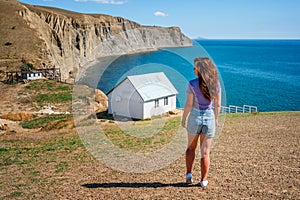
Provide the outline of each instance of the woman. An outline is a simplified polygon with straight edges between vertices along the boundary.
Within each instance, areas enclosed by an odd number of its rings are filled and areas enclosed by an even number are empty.
[[[220,110],[221,96],[221,90],[216,67],[210,58],[194,58],[194,73],[198,78],[189,81],[187,91],[187,98],[182,119],[182,126],[186,128],[186,119],[189,113],[189,116],[187,125],[188,139],[188,146],[186,152],[186,184],[192,184],[192,167],[195,157],[195,149],[196,149],[199,137],[200,137],[201,161],[201,177],[200,186],[203,187],[207,186],[208,182],[207,178],[210,162],[209,154],[212,140],[215,135],[215,129],[218,123],[218,114]],[[214,104],[214,109],[212,105],[212,104]]]

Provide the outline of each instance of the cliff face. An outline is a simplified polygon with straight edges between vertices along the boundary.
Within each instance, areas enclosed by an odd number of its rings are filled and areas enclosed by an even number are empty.
[[[115,17],[104,15],[86,15],[53,8],[40,7],[23,4],[23,8],[17,12],[27,23],[32,29],[36,30],[40,38],[45,41],[47,56],[51,65],[61,69],[62,77],[62,81],[72,82],[77,71],[82,68],[87,60],[92,60],[96,58],[112,55],[117,55],[154,50],[165,47],[171,47],[192,46],[191,40],[181,33],[180,29],[176,27],[169,28],[142,26],[136,23],[120,17]]]

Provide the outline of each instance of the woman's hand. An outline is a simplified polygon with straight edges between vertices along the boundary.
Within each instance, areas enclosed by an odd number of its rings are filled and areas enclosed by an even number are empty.
[[[186,119],[182,119],[181,124],[182,127],[186,128]]]
[[[183,114],[181,124],[182,127],[186,128],[186,121],[187,117],[190,112],[192,108],[194,96],[193,97],[193,93],[189,93],[188,95],[187,93],[187,98]]]

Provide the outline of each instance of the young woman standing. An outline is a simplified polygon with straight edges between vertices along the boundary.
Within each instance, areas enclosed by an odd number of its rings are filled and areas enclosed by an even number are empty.
[[[218,124],[218,114],[220,110],[221,98],[221,89],[217,70],[215,65],[210,58],[205,57],[203,58],[199,57],[194,59],[194,72],[197,78],[190,81],[187,88],[187,98],[182,118],[182,126],[187,128],[188,136],[188,146],[186,152],[186,183],[190,184],[193,182],[191,173],[193,164],[195,157],[195,151],[200,136],[201,162],[201,177],[200,186],[203,187],[207,186],[208,182],[207,178],[210,162],[209,154],[212,140],[215,135],[215,130]],[[189,114],[188,121],[186,127],[186,119]]]

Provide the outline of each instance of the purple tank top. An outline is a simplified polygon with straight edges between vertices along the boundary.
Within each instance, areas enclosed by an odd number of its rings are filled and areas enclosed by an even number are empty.
[[[189,82],[186,92],[188,94],[193,94],[194,98],[193,103],[193,107],[197,109],[204,110],[208,109],[212,109],[212,106],[213,102],[205,98],[201,91],[199,87],[199,79],[197,78],[190,81]],[[220,91],[220,87],[218,87],[218,91]]]

